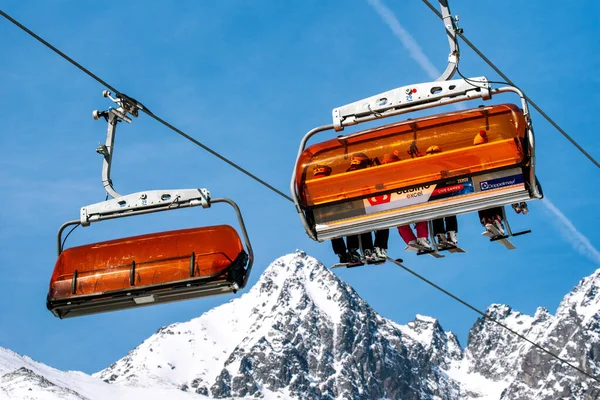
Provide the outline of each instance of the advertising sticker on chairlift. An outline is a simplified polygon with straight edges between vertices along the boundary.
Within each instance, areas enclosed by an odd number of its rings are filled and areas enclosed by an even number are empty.
[[[362,200],[367,214],[375,213],[391,209],[400,208],[427,202],[436,188],[436,185],[425,185],[412,188],[406,189],[388,194],[372,197]]]
[[[483,191],[498,189],[510,186],[518,185],[524,183],[523,175],[520,174],[515,175],[497,178],[484,181],[480,182],[480,190]]]
[[[446,198],[464,195],[475,192],[473,183],[471,178],[466,178],[456,179],[444,182],[444,183],[437,186],[430,197],[430,201]]]

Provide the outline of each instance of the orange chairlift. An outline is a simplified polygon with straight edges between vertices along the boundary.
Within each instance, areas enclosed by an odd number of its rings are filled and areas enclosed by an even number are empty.
[[[65,318],[235,292],[247,284],[253,261],[253,253],[239,208],[235,202],[226,198],[211,198],[208,189],[153,190],[121,196],[114,190],[110,175],[116,126],[121,121],[131,122],[130,113],[134,118],[144,106],[122,94],[113,99],[106,90],[103,95],[118,104],[118,108],[112,108],[104,112],[94,111],[94,119],[104,117],[108,123],[107,142],[97,150],[104,156],[102,177],[106,191],[113,199],[80,208],[80,219],[66,222],[58,231],[58,259],[51,278],[47,300],[47,307],[56,317]],[[88,226],[93,222],[189,207],[200,206],[208,208],[215,203],[225,203],[230,205],[235,211],[244,242],[233,227],[225,225],[203,227],[154,233],[96,243],[65,249],[63,233],[68,226]]]
[[[525,96],[518,88],[510,86],[493,89],[485,77],[449,80],[457,69],[459,54],[456,39],[456,20],[452,18],[446,0],[440,0],[451,49],[448,66],[438,81],[405,86],[340,107],[333,109],[333,123],[310,130],[302,139],[290,185],[291,194],[306,232],[312,239],[320,241],[393,227],[542,198],[541,188],[535,176],[534,138],[532,125]],[[307,147],[307,141],[317,134],[329,130],[342,131],[348,126],[397,115],[475,99],[489,100],[495,94],[514,92],[521,98],[521,107],[513,104],[490,105],[407,120],[337,137]],[[368,168],[359,169],[348,168],[357,154],[368,160]],[[506,235],[501,240],[530,231],[513,233],[505,218]],[[394,153],[396,161],[389,163],[382,162],[388,153]],[[328,174],[317,179],[314,172],[327,168]]]

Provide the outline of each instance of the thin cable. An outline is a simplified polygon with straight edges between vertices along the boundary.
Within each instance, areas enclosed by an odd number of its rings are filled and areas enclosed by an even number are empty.
[[[285,194],[268,183],[220,154],[182,131],[166,121],[154,114],[144,107],[139,107],[139,109],[155,120],[197,145],[256,181],[288,200],[293,201],[291,197]],[[123,95],[128,98],[131,99],[106,82],[74,60],[10,16],[0,9],[0,14],[15,25],[55,52],[57,54],[99,83],[113,92],[119,95]],[[133,102],[140,105],[135,99]]]
[[[600,378],[593,376],[582,369],[557,355],[512,329],[475,307],[431,281],[403,265],[401,262],[388,257],[388,261],[392,262],[411,274],[460,303],[479,314],[485,319],[495,323],[513,334],[526,341],[538,349],[546,353],[561,362],[573,368],[582,374],[600,383]]]
[[[525,99],[552,125],[586,157],[600,169],[600,163],[596,160],[552,119],[530,98],[525,93],[524,95]],[[518,87],[498,68],[474,45],[466,38],[462,32],[458,31],[455,33],[482,59],[499,75],[510,85]],[[443,19],[442,14],[427,0],[421,0],[441,19]]]
[[[98,82],[107,88],[116,93],[121,94],[116,89],[101,79],[81,65],[62,52],[29,29],[7,14],[4,11],[0,10],[0,14],[11,22],[46,46],[65,59],[73,65]]]
[[[147,112],[146,114],[160,123],[169,128],[190,141],[200,147],[207,151],[215,156],[248,176],[268,188],[282,197],[292,202],[294,202],[292,198],[274,187],[262,179],[256,176],[220,154],[203,144],[194,138],[188,135],[182,131],[166,121],[154,114]]]

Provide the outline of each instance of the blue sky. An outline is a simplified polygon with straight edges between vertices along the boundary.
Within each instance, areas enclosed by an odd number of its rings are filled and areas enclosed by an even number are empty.
[[[325,2],[313,0],[295,4],[276,1],[176,2],[138,1],[104,3],[100,6],[78,1],[8,1],[3,3],[4,10],[111,84],[145,104],[150,110],[287,193],[299,141],[310,128],[329,123],[332,108],[393,88],[431,79],[379,12],[375,2],[353,0]],[[94,150],[105,138],[106,123],[92,120],[91,111],[111,106],[100,94],[105,89],[8,22],[0,18],[0,95],[1,145],[0,172],[0,260],[4,277],[0,282],[0,345],[58,368],[94,372],[117,360],[163,325],[192,318],[231,299],[231,295],[60,321],[45,309],[45,295],[56,258],[55,235],[62,222],[78,218],[79,208],[105,199],[100,177],[102,159]],[[389,254],[403,257],[408,265],[479,308],[503,302],[522,312],[532,313],[541,305],[553,312],[561,299],[580,279],[600,267],[597,193],[600,171],[572,147],[547,121],[532,111],[537,141],[538,174],[550,203],[532,202],[530,215],[512,217],[513,229],[532,228],[533,233],[513,240],[519,249],[510,252],[482,238],[476,215],[459,216],[459,242],[469,253],[438,260],[404,253],[401,239],[392,230]],[[600,56],[596,50],[600,27],[598,2],[511,1],[500,4],[453,0],[451,6],[468,38],[597,159],[600,148],[595,116],[600,105]],[[313,243],[304,232],[292,204],[142,114],[132,125],[119,125],[112,175],[116,190],[123,193],[162,188],[207,187],[215,197],[232,197],[242,209],[257,258],[249,287],[272,260],[299,248],[328,264],[336,262],[328,244]],[[477,315],[391,264],[377,267],[335,271],[382,315],[402,324],[412,320],[417,313],[437,317],[445,329],[455,331],[463,344]],[[73,232],[68,246],[161,230],[234,222],[230,209],[217,203],[211,210],[193,209],[107,222]],[[421,1],[406,2],[382,1],[436,69],[444,70],[449,48],[441,22]],[[463,43],[460,68],[464,75],[499,78]],[[518,98],[505,95],[492,102],[516,102]]]

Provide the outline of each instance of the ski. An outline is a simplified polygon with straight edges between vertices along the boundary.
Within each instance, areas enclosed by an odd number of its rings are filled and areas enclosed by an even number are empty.
[[[441,251],[448,251],[452,253],[466,253],[466,250],[463,249],[455,244],[451,242],[446,240],[447,241],[440,241],[438,244],[438,250]]]
[[[445,256],[441,254],[434,249],[430,249],[422,246],[412,245],[413,246],[410,245],[404,248],[406,249],[404,250],[409,251],[416,252],[418,256],[427,254],[433,256],[431,257],[440,258],[444,258]]]
[[[330,269],[339,268],[344,268],[342,267],[348,268],[352,268],[361,266],[366,265],[362,262],[356,262],[352,263],[337,263],[331,266]]]
[[[331,266],[330,269],[339,268],[352,268],[367,265],[379,265],[384,263],[388,260],[386,259],[376,258],[378,259],[360,259],[362,260],[358,262],[338,263],[337,263]]]
[[[505,246],[507,250],[512,250],[517,248],[508,240],[508,236],[504,234],[491,224],[486,224],[486,231],[482,233],[482,235],[490,238],[490,241],[496,241]]]

